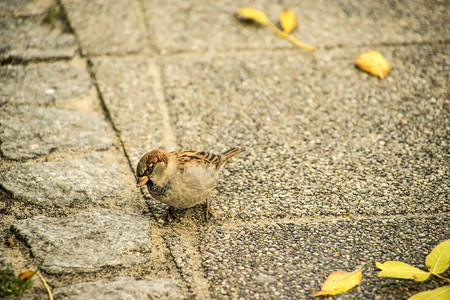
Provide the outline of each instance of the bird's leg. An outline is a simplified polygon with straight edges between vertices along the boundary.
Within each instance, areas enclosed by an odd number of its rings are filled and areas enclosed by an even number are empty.
[[[171,219],[176,219],[176,217],[174,213],[174,208],[173,206],[169,206],[166,216],[166,222],[170,221],[168,220]]]
[[[213,213],[209,205],[208,199],[206,199],[206,204],[204,212],[205,221],[209,221],[208,220],[212,215],[213,217]]]

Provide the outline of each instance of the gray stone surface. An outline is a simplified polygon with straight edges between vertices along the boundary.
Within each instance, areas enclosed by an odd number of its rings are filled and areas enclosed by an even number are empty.
[[[272,53],[258,52],[224,55],[178,56],[164,60],[163,67],[165,91],[178,143],[181,149],[194,149],[220,152],[232,146],[244,146],[248,151],[230,160],[224,168],[218,189],[219,194],[211,204],[225,219],[232,215],[244,218],[332,215],[386,215],[448,210],[449,180],[450,171],[448,163],[448,118],[447,75],[449,50],[446,45],[435,44],[431,46],[378,47],[394,68],[384,81],[359,71],[353,64],[353,58],[364,50],[358,49],[322,52],[313,59],[292,51]]]
[[[28,106],[22,106],[18,107],[8,107],[0,110],[0,129],[1,151],[3,156],[9,159],[27,159],[47,155],[54,151],[62,152],[69,151],[75,151],[79,152],[108,149],[113,143],[111,135],[108,131],[108,126],[106,122],[94,114],[88,113],[83,113],[53,108],[43,108]]]
[[[108,282],[91,282],[81,283],[55,289],[54,295],[58,299],[75,299],[79,300],[86,299],[106,299],[111,300],[115,299],[119,300],[126,299],[183,299],[185,298],[182,293],[180,281],[170,279],[136,280],[133,278],[123,277],[114,281]]]
[[[23,60],[58,58],[68,58],[73,57],[77,49],[76,41],[73,34],[65,32],[63,25],[58,22],[54,24],[47,24],[42,21],[44,17],[17,18],[8,17],[4,18],[0,18],[0,60],[16,59]]]
[[[47,272],[54,274],[78,272],[84,273],[98,271],[107,266],[112,267],[116,266],[129,267],[137,265],[146,261],[146,256],[151,250],[151,240],[148,235],[149,225],[147,218],[139,216],[134,216],[106,210],[97,210],[89,212],[82,213],[69,217],[55,218],[40,216],[18,221],[12,227],[13,232],[27,243],[33,256],[40,261],[44,260],[43,269]]]
[[[2,0],[0,3],[0,17],[8,15],[19,16],[27,16],[31,15],[42,14],[48,11],[51,7],[55,5],[55,0]]]
[[[347,293],[333,297],[333,299],[404,299],[418,292],[442,286],[442,281],[433,279],[417,284],[410,281],[385,278],[375,278],[378,271],[375,266],[375,262],[384,262],[388,260],[398,260],[426,270],[424,263],[427,254],[437,245],[449,237],[448,224],[450,220],[450,215],[438,215],[429,217],[417,218],[392,219],[386,218],[358,220],[349,220],[302,223],[297,224],[286,222],[235,227],[231,229],[211,228],[199,237],[201,254],[207,277],[211,282],[211,299],[244,297],[270,299],[305,299],[320,289],[321,284],[329,274],[336,270],[352,271],[362,267],[363,280],[359,286]]]
[[[156,79],[155,76],[159,76],[158,70],[153,62],[147,58],[143,57],[128,57],[124,58],[103,58],[93,59],[96,78],[106,106],[114,123],[116,128],[119,132],[132,165],[136,166],[141,156],[153,149],[161,147],[168,147],[170,143],[167,140],[169,135],[167,123],[164,122],[164,103],[159,102]]]
[[[118,166],[105,162],[100,154],[92,154],[87,156],[50,162],[21,164],[2,171],[0,175],[0,183],[3,188],[14,195],[16,202],[23,202],[27,205],[43,208],[46,212],[52,214],[76,208],[76,209],[94,207],[125,206],[133,197],[133,191],[124,182],[124,177],[128,175],[126,170],[121,170]]]
[[[78,100],[88,97],[92,86],[89,74],[85,68],[78,66],[65,63],[52,63],[48,64],[37,64],[24,66],[8,65],[0,67],[0,103],[14,105],[28,104],[33,105],[62,105],[73,100]]]
[[[89,0],[63,0],[62,2],[67,12],[70,23],[78,37],[82,47],[82,53],[91,55],[112,54],[125,54],[139,52],[143,50],[145,38],[143,25],[140,21],[140,13],[138,2],[123,0],[113,1],[97,0],[93,1]]]
[[[241,23],[234,18],[233,13],[241,7],[247,6],[265,11],[271,21],[277,24],[279,12],[286,6],[298,15],[299,27],[292,35],[303,42],[320,49],[325,47],[367,45],[398,42],[402,43],[414,41],[431,41],[442,40],[449,37],[449,19],[445,1],[403,1],[399,2],[366,0],[355,2],[350,0],[334,1],[321,0],[270,2],[260,0],[248,2],[199,1],[180,2],[143,0],[144,15],[149,28],[149,35],[152,46],[162,54],[187,51],[222,51],[231,49],[294,48],[292,44],[276,36],[271,29],[258,25]]]

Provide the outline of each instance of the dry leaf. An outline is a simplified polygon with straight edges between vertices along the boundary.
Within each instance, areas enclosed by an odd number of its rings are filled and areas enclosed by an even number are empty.
[[[282,31],[276,26],[268,19],[266,14],[262,11],[247,7],[243,7],[236,11],[235,15],[239,20],[244,21],[252,20],[267,26],[273,30],[278,36],[289,41],[295,45],[301,48],[314,52],[315,50],[314,48],[299,41],[293,37]]]
[[[446,300],[450,299],[450,286],[442,286],[444,287],[437,288],[433,290],[421,292],[410,297],[408,300]]]
[[[383,264],[376,262],[376,266],[381,270],[377,275],[377,277],[387,277],[403,279],[411,279],[417,281],[424,281],[429,277],[431,273],[423,271],[408,264],[398,261],[388,261]]]
[[[433,273],[438,274],[442,273],[446,271],[450,265],[450,238],[435,247],[426,258],[425,263],[429,271]]]
[[[297,26],[298,25],[297,21],[297,17],[295,13],[289,9],[285,8],[280,12],[280,16],[279,17],[281,26],[284,32],[284,33],[288,34],[292,32]]]
[[[239,9],[239,10],[235,12],[235,15],[239,20],[244,21],[252,20],[264,25],[266,25],[271,22],[269,21],[265,12],[255,9],[247,7],[244,7]]]
[[[380,52],[372,50],[373,51],[367,51],[365,52],[355,59],[355,64],[362,70],[379,77],[383,79],[391,69],[391,67],[384,57]]]
[[[362,275],[361,268],[353,272],[347,272],[340,270],[334,272],[327,277],[326,281],[321,285],[321,291],[317,292],[312,296],[314,297],[322,295],[325,296],[332,295],[336,295],[347,291],[358,285],[362,279]]]
[[[19,278],[21,281],[25,281],[29,278],[34,275],[35,271],[29,270],[24,271],[20,272],[19,277]]]

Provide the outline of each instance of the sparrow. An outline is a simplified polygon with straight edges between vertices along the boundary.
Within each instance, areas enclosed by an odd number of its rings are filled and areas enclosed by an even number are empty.
[[[170,206],[166,218],[170,217],[174,218],[173,211],[174,207],[190,208],[206,200],[205,215],[207,221],[212,213],[208,201],[208,197],[217,185],[220,171],[228,159],[246,150],[238,147],[234,147],[220,154],[215,154],[202,151],[177,151],[169,152],[159,149],[153,150],[142,156],[136,168],[137,187],[147,186],[149,192],[153,198]]]

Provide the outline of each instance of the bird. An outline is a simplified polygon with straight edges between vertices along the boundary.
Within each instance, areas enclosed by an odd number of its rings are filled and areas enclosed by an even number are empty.
[[[170,218],[176,219],[173,211],[174,207],[189,208],[206,201],[206,206],[204,212],[206,222],[212,214],[208,201],[208,197],[216,186],[218,182],[219,173],[227,160],[245,150],[244,148],[234,147],[219,154],[215,154],[203,151],[176,151],[168,152],[161,149],[156,149],[149,152],[142,156],[138,163],[136,168],[137,186],[139,188],[146,185],[151,196],[155,199],[170,206],[166,217],[166,221]]]

